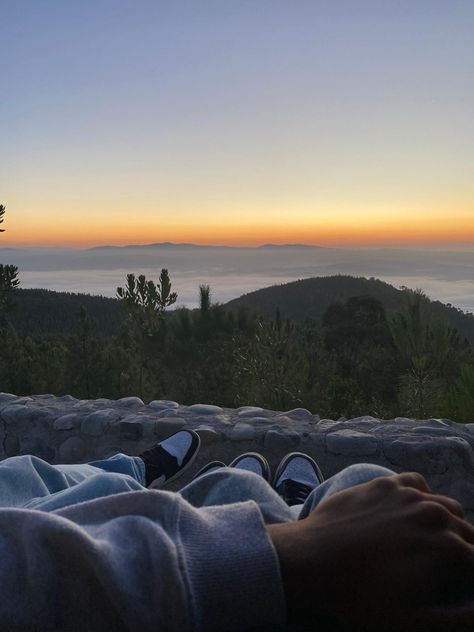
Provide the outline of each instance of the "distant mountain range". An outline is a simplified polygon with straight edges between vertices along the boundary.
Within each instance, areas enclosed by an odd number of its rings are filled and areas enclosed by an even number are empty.
[[[108,251],[141,250],[168,250],[183,249],[190,250],[194,249],[201,250],[257,250],[266,249],[277,250],[281,249],[316,250],[332,250],[330,248],[317,245],[294,243],[277,244],[269,243],[256,246],[244,246],[212,245],[188,243],[162,242],[142,244],[112,245],[102,245],[86,248],[59,247],[55,248],[45,246],[19,247],[0,247],[0,258],[2,251],[11,252],[20,251],[25,253],[29,252],[33,253],[38,252],[87,252]]]
[[[328,306],[337,302],[343,302],[354,296],[370,296],[380,301],[389,313],[403,311],[406,303],[406,297],[403,291],[377,279],[339,275],[327,277],[316,277],[264,288],[244,295],[227,303],[226,308],[235,309],[243,306],[267,318],[274,318],[278,307],[282,317],[297,321],[311,318],[319,322]],[[68,335],[74,331],[80,305],[84,305],[96,323],[99,335],[112,335],[117,333],[125,316],[119,302],[112,298],[35,289],[23,289],[18,291],[15,310],[11,313],[11,319],[15,327],[23,334],[47,333]],[[428,301],[427,305],[429,313],[433,318],[446,321],[462,335],[474,344],[474,316],[438,301]]]
[[[308,249],[327,250],[328,248],[316,245],[301,244],[297,243],[279,244],[274,244],[270,243],[257,246],[239,246],[217,245],[208,245],[189,243],[160,242],[160,243],[121,245],[123,246],[112,245],[98,246],[86,249],[89,251],[107,250],[142,249],[202,249],[237,250],[246,249],[250,250],[267,249]]]

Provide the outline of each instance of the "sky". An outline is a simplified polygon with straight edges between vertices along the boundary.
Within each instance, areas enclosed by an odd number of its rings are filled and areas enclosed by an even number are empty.
[[[164,241],[238,245],[299,242],[333,246],[425,246],[474,244],[474,2],[470,0],[161,0],[80,0],[0,0],[1,53],[0,58],[0,201],[8,207],[0,245],[55,245],[84,247],[99,244],[151,243]]]

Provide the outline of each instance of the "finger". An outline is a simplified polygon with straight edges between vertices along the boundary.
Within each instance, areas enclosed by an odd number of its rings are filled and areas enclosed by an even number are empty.
[[[435,502],[445,507],[451,513],[455,516],[459,517],[460,519],[464,519],[464,511],[462,505],[457,501],[447,496],[435,494],[426,494],[425,499],[429,501]]]
[[[474,528],[471,524],[464,520],[454,516],[451,518],[450,525],[451,529],[460,536],[463,540],[471,545],[474,545]],[[471,559],[473,563],[473,569],[474,567],[474,551],[471,555]],[[474,598],[474,574],[472,579],[473,583],[473,600]]]
[[[431,490],[426,481],[424,477],[420,474],[416,472],[405,472],[394,476],[401,485],[414,488],[426,493],[431,493]]]

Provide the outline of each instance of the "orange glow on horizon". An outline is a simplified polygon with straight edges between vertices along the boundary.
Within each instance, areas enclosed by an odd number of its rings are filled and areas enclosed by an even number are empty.
[[[21,238],[15,239],[17,231],[9,230],[0,238],[0,247],[38,246],[43,247],[89,247],[103,245],[147,244],[160,242],[189,243],[219,246],[256,246],[267,243],[301,243],[311,245],[353,247],[361,246],[394,245],[462,244],[474,243],[474,221],[465,221],[433,222],[429,224],[418,225],[415,221],[410,225],[395,223],[374,226],[360,225],[340,226],[296,225],[292,224],[271,226],[265,225],[226,224],[221,226],[168,226],[158,230],[154,227],[141,227],[134,230],[93,230],[63,230],[51,228],[47,231],[22,231]]]
[[[474,210],[466,204],[459,205],[456,216],[445,208],[427,208],[423,206],[401,209],[394,205],[374,205],[370,206],[342,205],[317,208],[301,205],[293,210],[265,207],[257,210],[199,209],[192,211],[178,208],[137,210],[131,214],[127,208],[101,209],[84,215],[74,207],[68,212],[40,210],[8,213],[4,226],[7,231],[0,236],[0,247],[15,246],[91,247],[101,245],[143,244],[164,242],[235,246],[256,246],[267,243],[300,243],[324,246],[356,247],[436,245],[440,244],[455,245],[474,243]]]

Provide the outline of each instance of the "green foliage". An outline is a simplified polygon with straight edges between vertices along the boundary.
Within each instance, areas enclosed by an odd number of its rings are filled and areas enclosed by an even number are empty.
[[[11,308],[13,295],[15,291],[18,287],[20,282],[18,278],[18,268],[13,265],[6,265],[0,264],[0,324],[5,324],[7,314]]]
[[[237,309],[244,306],[266,319],[272,319],[278,307],[283,319],[289,319],[294,322],[303,322],[308,318],[320,325],[327,309],[337,303],[344,303],[354,297],[370,297],[380,302],[389,316],[399,312],[405,301],[405,288],[397,289],[391,285],[376,279],[342,275],[310,278],[284,284],[267,287],[244,295],[227,303],[228,309]],[[445,321],[463,337],[474,343],[474,316],[450,305],[426,299],[425,307],[431,319]]]
[[[95,325],[83,304],[79,310],[76,320],[76,333],[69,338],[67,345],[67,360],[66,369],[68,381],[74,385],[74,391],[81,398],[99,397],[103,387],[101,367],[103,352],[103,342],[97,338]]]
[[[449,410],[453,419],[459,422],[474,422],[474,366],[470,365],[464,365],[461,370],[461,374],[449,394]]]
[[[144,275],[139,275],[137,280],[134,274],[128,274],[126,278],[126,287],[117,287],[117,296],[122,302],[131,319],[145,335],[152,336],[157,330],[163,317],[163,313],[166,308],[176,302],[177,294],[171,291],[171,284],[167,269],[162,269],[159,282],[156,284],[151,280],[147,280]]]
[[[400,386],[399,395],[403,412],[420,418],[443,413],[450,383],[457,375],[463,360],[463,347],[456,332],[450,329],[445,322],[438,321],[432,322],[427,307],[429,301],[421,290],[406,290],[406,309],[404,313],[394,315],[391,321],[391,329],[394,343],[398,353],[401,372],[399,380]]]
[[[21,394],[36,392],[70,393],[81,398],[115,398],[139,394],[146,400],[158,398],[174,399],[184,404],[206,402],[231,407],[250,404],[281,410],[302,406],[330,418],[351,417],[368,414],[388,418],[403,414],[422,416],[443,416],[465,421],[474,419],[474,358],[471,346],[452,328],[433,318],[428,299],[418,292],[405,292],[406,308],[397,315],[386,311],[383,303],[372,296],[362,295],[336,300],[323,312],[320,319],[291,320],[284,316],[284,310],[275,309],[271,318],[263,318],[241,305],[234,310],[212,302],[210,286],[199,287],[199,309],[193,310],[182,308],[166,313],[166,308],[177,301],[167,271],[163,269],[158,284],[130,273],[124,287],[116,289],[119,300],[37,291],[17,291],[16,317],[22,328],[5,323],[0,330],[0,389]],[[33,319],[35,304],[43,326],[59,333],[47,333],[42,329],[36,329],[24,305],[28,305]],[[61,296],[64,300],[64,322],[60,317]],[[47,320],[48,300],[51,306],[52,321]]]
[[[82,305],[94,322],[96,334],[100,339],[118,335],[127,315],[120,300],[110,298],[65,292],[58,292],[42,289],[17,289],[14,294],[14,307],[9,313],[9,320],[20,335],[51,335],[65,337],[75,334],[77,324],[77,315]]]
[[[300,381],[302,367],[304,363],[304,358],[296,342],[296,328],[289,320],[283,323],[277,310],[275,321],[271,322],[259,321],[255,333],[246,344],[235,347],[234,358],[236,363],[234,378],[237,389],[236,397],[239,406],[251,400],[255,405],[282,411],[302,404],[302,385]]]
[[[138,383],[137,387],[140,397],[144,398],[151,389],[149,377],[152,370],[152,365],[156,365],[153,349],[156,345],[156,338],[163,320],[163,314],[166,308],[176,302],[177,294],[171,291],[171,283],[167,269],[162,269],[159,282],[155,284],[152,280],[147,280],[144,275],[139,275],[137,280],[134,274],[128,274],[126,278],[126,287],[117,287],[117,296],[122,303],[129,317],[128,324],[132,333],[132,343],[137,355],[136,359],[138,366]]]

